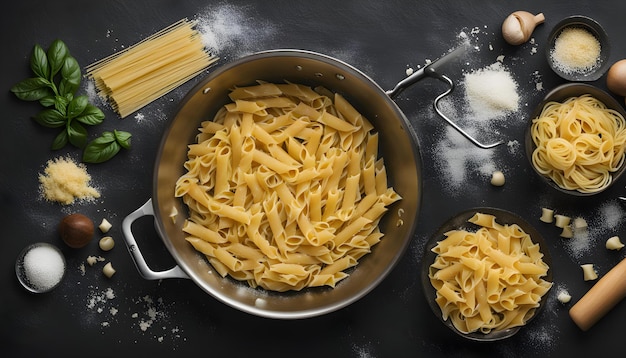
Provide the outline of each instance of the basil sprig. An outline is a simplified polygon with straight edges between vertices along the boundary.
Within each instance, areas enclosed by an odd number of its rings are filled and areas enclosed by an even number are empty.
[[[38,101],[44,108],[32,118],[39,124],[45,127],[62,129],[52,142],[52,149],[57,150],[65,147],[68,143],[79,148],[84,148],[83,161],[87,162],[98,163],[105,161],[113,157],[119,151],[120,147],[126,148],[130,147],[130,134],[122,131],[106,132],[88,144],[88,134],[86,126],[92,126],[102,123],[105,117],[104,113],[97,107],[91,104],[87,96],[81,95],[75,95],[80,85],[82,76],[80,67],[76,59],[70,55],[69,49],[63,41],[56,39],[50,46],[46,52],[38,43],[34,45],[30,61],[30,67],[35,77],[28,78],[15,84],[10,90],[18,98],[25,101]]]
[[[117,154],[121,148],[130,149],[130,142],[131,134],[124,131],[113,130],[113,132],[104,131],[100,137],[99,137],[90,142],[85,148],[83,154],[83,162],[100,163],[108,160]]]

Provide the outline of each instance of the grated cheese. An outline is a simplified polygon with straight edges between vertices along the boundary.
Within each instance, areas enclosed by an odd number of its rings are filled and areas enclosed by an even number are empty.
[[[83,164],[77,164],[70,158],[64,158],[60,157],[53,160],[49,160],[43,174],[39,174],[40,188],[42,196],[49,201],[55,201],[66,205],[74,203],[77,199],[82,200],[90,200],[101,197],[99,191],[89,185],[91,178]]]
[[[584,28],[570,27],[563,30],[556,39],[554,47],[551,52],[551,57],[557,68],[566,73],[584,73],[593,69],[598,63],[601,49],[601,45],[595,36]]]

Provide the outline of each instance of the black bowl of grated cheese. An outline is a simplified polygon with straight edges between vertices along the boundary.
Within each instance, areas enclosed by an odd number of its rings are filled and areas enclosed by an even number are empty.
[[[571,16],[562,20],[554,26],[548,38],[548,45],[546,54],[549,65],[556,74],[569,81],[594,81],[598,79],[608,70],[609,65],[610,46],[607,33],[599,23],[587,16]]]

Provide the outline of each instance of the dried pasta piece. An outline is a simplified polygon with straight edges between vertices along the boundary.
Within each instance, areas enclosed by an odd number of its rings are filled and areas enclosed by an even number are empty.
[[[583,278],[585,281],[596,280],[598,277],[597,272],[596,272],[593,264],[584,264],[580,266],[583,272]]]
[[[554,219],[554,210],[547,208],[542,208],[542,213],[540,219],[542,222],[547,223],[552,223]]]

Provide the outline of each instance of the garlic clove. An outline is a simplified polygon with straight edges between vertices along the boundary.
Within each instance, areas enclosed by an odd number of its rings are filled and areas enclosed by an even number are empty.
[[[504,21],[502,25],[502,35],[506,42],[512,45],[519,45],[527,42],[530,38],[536,26],[544,22],[546,17],[541,13],[534,15],[532,13],[525,11],[515,11],[508,16]]]

